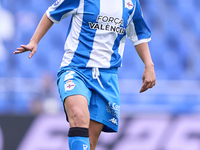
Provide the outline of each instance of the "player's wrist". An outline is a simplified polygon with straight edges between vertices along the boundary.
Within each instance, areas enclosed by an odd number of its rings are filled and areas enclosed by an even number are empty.
[[[31,43],[35,45],[38,45],[39,41],[32,39],[31,38],[30,43]]]
[[[152,62],[148,63],[145,63],[145,68],[154,67],[154,63]]]

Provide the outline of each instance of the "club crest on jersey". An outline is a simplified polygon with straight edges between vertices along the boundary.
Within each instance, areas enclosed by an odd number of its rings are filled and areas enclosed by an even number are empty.
[[[72,80],[70,80],[66,82],[65,87],[65,92],[68,91],[73,90],[75,86],[75,85]]]
[[[125,8],[128,8],[129,10],[133,8],[134,7],[132,1],[133,0],[125,0]]]

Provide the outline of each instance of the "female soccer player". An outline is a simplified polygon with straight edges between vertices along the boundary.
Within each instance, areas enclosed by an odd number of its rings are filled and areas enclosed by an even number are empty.
[[[68,139],[70,150],[94,150],[96,146],[101,131],[108,132],[118,132],[120,104],[117,70],[121,66],[126,36],[132,41],[138,54],[145,65],[143,76],[143,83],[140,92],[143,92],[155,85],[156,77],[155,79],[154,65],[151,58],[148,43],[151,38],[151,33],[144,20],[138,0],[58,0],[51,6],[50,6],[42,18],[35,32],[28,45],[21,45],[13,54],[17,54],[30,51],[29,58],[31,58],[36,52],[38,43],[54,23],[58,23],[66,17],[72,14],[72,18],[70,23],[64,48],[65,52],[62,61],[58,75],[57,83],[60,95],[63,102],[66,114],[70,127],[68,135]]]

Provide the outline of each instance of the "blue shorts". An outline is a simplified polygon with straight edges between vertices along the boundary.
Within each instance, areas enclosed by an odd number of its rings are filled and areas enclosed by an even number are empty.
[[[90,114],[90,119],[101,123],[104,124],[103,130],[101,131],[108,132],[117,132],[118,130],[119,119],[120,107],[120,100],[118,80],[117,72],[118,68],[107,69],[95,68],[99,70],[94,71],[93,68],[86,68],[68,67],[64,67],[59,70],[58,75],[57,83],[60,96],[64,104],[64,102],[65,98],[72,95],[82,95],[86,97],[88,101],[88,103]],[[95,76],[93,72],[99,73],[99,76]]]

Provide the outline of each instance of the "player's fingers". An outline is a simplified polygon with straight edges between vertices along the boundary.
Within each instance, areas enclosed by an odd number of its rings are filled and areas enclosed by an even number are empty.
[[[32,58],[33,54],[34,55],[36,51],[34,48],[29,55],[29,56],[27,57]]]
[[[14,55],[15,54],[23,53],[23,51],[14,51]]]
[[[17,49],[18,50],[13,53],[16,54],[22,53],[28,51],[30,51],[28,47],[24,45],[21,45],[19,49],[18,47]]]
[[[143,82],[143,84],[140,90],[140,94],[141,93],[147,90],[149,88],[147,88],[149,83],[147,82]]]
[[[17,48],[18,51],[24,51],[26,49],[19,47],[21,48]]]
[[[152,82],[148,84],[147,89],[154,87],[153,86],[153,82]]]
[[[152,83],[152,87],[155,86],[156,82],[156,81],[155,79]]]
[[[149,88],[153,88],[151,87],[155,86],[156,82],[156,79],[155,79],[153,80],[152,80],[150,85]]]
[[[146,91],[148,89],[153,87],[154,86],[155,86],[156,81],[155,80],[149,81],[145,81],[144,79],[142,87],[140,91],[140,93]]]
[[[32,49],[26,45],[20,45],[21,48],[25,50],[23,51],[30,51]]]
[[[25,52],[25,49],[23,48],[17,48],[17,51],[14,51],[14,54],[17,54]]]

